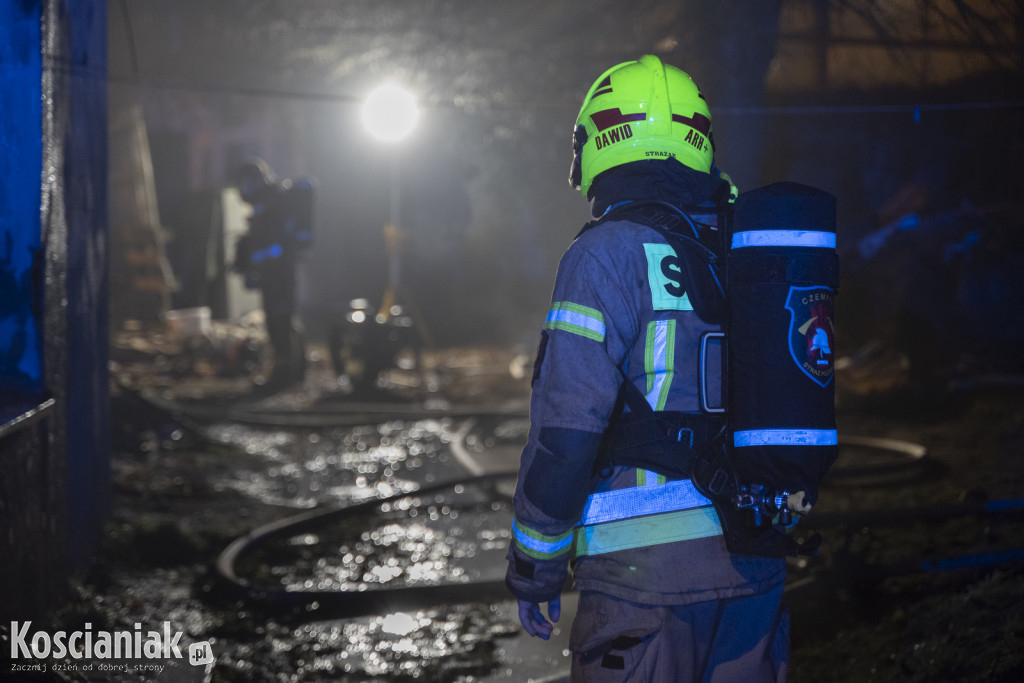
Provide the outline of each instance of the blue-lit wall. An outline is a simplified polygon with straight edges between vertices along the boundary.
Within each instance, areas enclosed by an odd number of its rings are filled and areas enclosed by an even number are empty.
[[[32,304],[41,300],[33,290],[32,266],[41,246],[40,215],[40,185],[42,154],[42,134],[40,24],[41,0],[36,2],[0,2],[0,121],[0,235],[0,389],[39,392],[42,387],[42,360],[39,309]]]
[[[4,0],[0,2],[0,624],[10,619],[41,619],[66,596],[68,575],[86,567],[97,545],[109,495],[108,300],[107,212],[106,3],[87,0]]]

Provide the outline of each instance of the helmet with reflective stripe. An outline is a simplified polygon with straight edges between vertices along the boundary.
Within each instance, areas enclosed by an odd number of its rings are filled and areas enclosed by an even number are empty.
[[[573,138],[574,156],[569,182],[586,197],[594,179],[601,173],[613,167],[644,159],[674,159],[691,168],[710,173],[713,155],[710,112],[704,97],[688,74],[674,67],[664,65],[657,56],[645,55],[638,60],[616,65],[602,74],[587,93],[578,116]]]

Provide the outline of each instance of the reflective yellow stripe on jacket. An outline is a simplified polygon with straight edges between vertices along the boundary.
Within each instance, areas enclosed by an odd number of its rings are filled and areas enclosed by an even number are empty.
[[[594,555],[648,546],[703,538],[722,534],[722,528],[709,500],[697,491],[690,480],[674,480],[664,483],[597,492],[589,496],[582,518],[575,530],[573,549],[575,556]]]

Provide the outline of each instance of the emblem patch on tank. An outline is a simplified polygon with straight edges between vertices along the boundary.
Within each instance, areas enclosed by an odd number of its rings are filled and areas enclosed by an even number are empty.
[[[789,344],[791,356],[799,368],[814,381],[824,387],[832,380],[834,369],[834,291],[830,288],[822,286],[810,287],[800,287],[792,286],[790,290],[785,307],[790,311]]]

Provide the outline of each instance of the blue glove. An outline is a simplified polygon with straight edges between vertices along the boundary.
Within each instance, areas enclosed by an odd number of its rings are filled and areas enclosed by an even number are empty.
[[[540,604],[518,599],[518,607],[519,619],[527,633],[533,636],[548,640],[554,628],[552,622],[558,622],[560,615],[560,598],[556,597],[548,602],[548,612],[551,622],[544,618]]]

